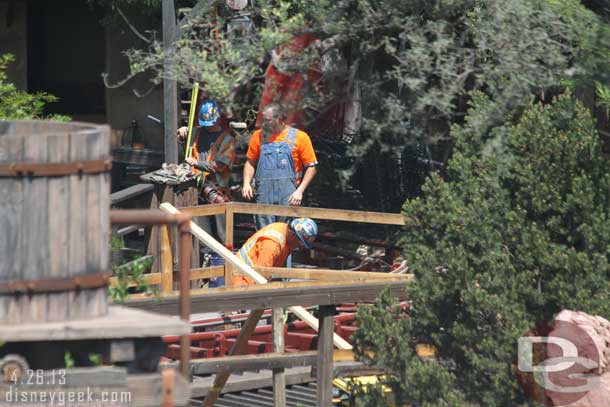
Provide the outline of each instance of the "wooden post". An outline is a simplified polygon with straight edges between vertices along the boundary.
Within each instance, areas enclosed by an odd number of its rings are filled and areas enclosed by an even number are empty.
[[[165,293],[173,290],[173,266],[172,249],[170,240],[169,225],[160,225],[158,228],[161,242],[160,247],[161,245],[161,291]]]
[[[320,306],[318,348],[317,375],[317,407],[328,407],[332,405],[333,356],[334,310],[334,306],[330,305]]]
[[[273,319],[272,323],[273,335],[273,352],[284,352],[284,329],[285,325],[284,318],[284,311],[282,307],[275,307],[273,310]],[[273,369],[273,381],[274,403],[274,407],[286,407],[286,395],[285,391],[286,383],[284,368]]]
[[[178,122],[178,110],[177,84],[175,80],[165,78],[163,82],[164,129],[164,141],[165,161],[169,163],[178,163],[178,150],[176,134]],[[163,39],[165,51],[173,45],[176,26],[176,17],[175,13],[174,0],[163,0],[162,5]],[[164,70],[166,73],[170,71],[171,60],[167,58],[164,62]]]
[[[225,247],[233,247],[234,243],[234,213],[232,209],[231,204],[225,204],[225,209],[226,227],[225,234],[226,232],[225,243]],[[232,270],[232,266],[230,262],[225,262],[225,286],[229,287],[233,285],[232,280],[233,275]]]

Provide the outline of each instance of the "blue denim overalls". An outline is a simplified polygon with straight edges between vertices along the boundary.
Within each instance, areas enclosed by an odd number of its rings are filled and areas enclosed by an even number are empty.
[[[256,199],[257,203],[266,204],[289,205],[288,200],[290,196],[296,189],[296,174],[293,160],[292,151],[295,146],[297,133],[296,129],[290,127],[287,135],[285,141],[267,143],[263,140],[261,147],[260,157],[257,166],[255,175],[256,189]],[[287,218],[268,215],[255,215],[255,222],[258,229],[275,222],[283,222]]]

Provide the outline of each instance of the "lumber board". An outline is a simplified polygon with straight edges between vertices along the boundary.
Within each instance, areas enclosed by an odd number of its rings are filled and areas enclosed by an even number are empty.
[[[110,201],[113,206],[125,201],[133,198],[153,191],[155,185],[142,183],[140,184],[134,185],[119,191],[115,192],[110,195]]]
[[[293,217],[306,217],[318,219],[353,222],[393,225],[401,226],[405,224],[403,215],[399,213],[390,213],[323,208],[273,205],[238,202],[230,202],[222,204],[206,205],[183,207],[180,210],[193,216],[205,216],[217,213],[222,213],[220,208],[225,208],[237,214],[255,214],[271,215]]]
[[[202,229],[195,223],[191,221],[191,233],[205,244],[223,257],[227,261],[240,270],[245,273],[257,284],[266,284],[268,281],[252,268],[244,263],[230,251]],[[307,311],[303,308],[291,303],[290,310],[301,319],[306,322],[313,328],[317,330],[317,323],[314,322],[315,318]],[[351,349],[351,345],[338,335],[334,334],[334,339],[335,345],[341,349]],[[171,214],[176,214],[181,213],[169,203],[164,203],[159,207],[163,210]],[[230,307],[225,310],[230,310]]]
[[[108,314],[100,317],[80,320],[42,323],[30,323],[11,326],[4,326],[0,332],[0,342],[41,341],[52,341],[98,339],[159,337],[165,335],[176,335],[187,334],[191,332],[191,327],[189,323],[182,321],[177,318],[154,314],[150,312],[118,306],[110,306]]]
[[[284,309],[280,307],[276,307],[272,311],[273,352],[283,353],[285,349],[284,333],[285,329]],[[273,370],[273,387],[274,407],[286,407],[286,393],[285,366],[278,367],[272,366]]]
[[[241,287],[230,289],[211,289],[202,294],[191,293],[191,307],[193,313],[217,312],[227,310],[267,308],[272,308],[277,306],[286,307],[293,305],[298,302],[301,306],[311,306],[331,304],[362,302],[373,302],[383,289],[389,288],[392,295],[400,300],[407,300],[406,293],[407,281],[377,281],[375,282],[344,284],[332,284],[309,286],[290,286],[287,282],[284,287],[270,284],[270,287],[260,286]],[[125,302],[125,306],[148,310],[171,315],[178,315],[178,298],[177,293],[172,293],[158,301],[152,298],[132,297]]]
[[[191,215],[193,217],[197,217],[217,215],[224,214],[226,213],[227,204],[209,204],[196,206],[182,207],[180,209],[181,212]]]
[[[238,372],[273,369],[280,368],[290,368],[300,366],[311,366],[315,364],[317,359],[317,351],[296,352],[292,353],[277,352],[262,354],[228,356],[191,360],[191,370],[194,375],[199,375],[223,372]]]
[[[413,279],[413,275],[409,274],[396,274],[377,272],[364,272],[345,270],[323,269],[309,269],[293,268],[271,267],[254,267],[255,270],[267,278],[290,278],[312,280],[330,280],[334,281],[345,280],[360,281],[364,282],[373,279],[386,279],[389,281],[400,281]]]
[[[160,245],[161,259],[160,263],[161,267],[161,292],[167,292],[173,290],[173,259],[171,246],[169,226],[167,225],[160,225],[158,229],[160,237]]]
[[[221,394],[232,392],[244,391],[272,386],[272,374],[270,370],[265,370],[258,373],[247,372],[242,375],[238,375],[231,376],[222,390]],[[286,384],[290,385],[306,383],[315,381],[315,377],[311,376],[311,367],[299,367],[291,368],[286,370]],[[203,378],[195,377],[191,385],[191,397],[205,397],[213,385],[214,376]]]
[[[231,205],[234,213],[250,214],[271,215],[293,217],[307,217],[315,219],[321,219],[339,221],[395,225],[404,226],[404,216],[400,214],[335,209],[306,207],[287,206],[260,204],[245,203],[239,202],[233,202],[226,205]]]
[[[334,330],[334,305],[325,305],[320,307],[319,313],[320,315],[320,324],[317,349],[318,350],[317,359],[317,372],[316,376],[317,388],[317,407],[327,407],[332,405],[332,400],[333,360],[333,341],[332,337]]]

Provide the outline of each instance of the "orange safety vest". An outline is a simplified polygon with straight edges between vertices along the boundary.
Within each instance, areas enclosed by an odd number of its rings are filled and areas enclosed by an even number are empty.
[[[237,253],[238,258],[251,267],[256,265],[259,255],[260,248],[258,244],[261,240],[268,239],[277,243],[277,249],[279,253],[273,266],[280,267],[284,264],[291,251],[287,244],[287,240],[288,224],[280,222],[276,222],[266,226],[258,231],[248,239]],[[234,276],[232,280],[234,286],[255,284],[253,280],[246,276]]]
[[[227,166],[225,171],[218,171],[216,174],[215,181],[222,187],[228,186],[230,179],[230,174],[235,154],[235,141],[233,136],[227,131],[223,131],[209,150],[209,154],[206,158],[206,162],[216,161],[224,164]],[[197,148],[198,136],[193,145],[191,156],[196,160],[199,161],[199,154]],[[204,172],[203,176],[203,180],[210,175],[208,172]],[[202,171],[197,169],[193,169],[193,171],[198,173]]]

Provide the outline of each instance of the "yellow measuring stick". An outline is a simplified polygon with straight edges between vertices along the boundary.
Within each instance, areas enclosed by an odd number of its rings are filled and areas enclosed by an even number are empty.
[[[191,102],[189,115],[188,130],[188,134],[186,146],[185,158],[191,157],[192,150],[191,139],[196,108],[197,104],[197,100],[199,88],[198,82],[195,82],[192,92]]]

